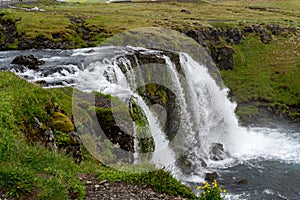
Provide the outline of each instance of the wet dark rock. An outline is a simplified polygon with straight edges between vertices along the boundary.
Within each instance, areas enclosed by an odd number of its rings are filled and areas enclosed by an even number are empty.
[[[243,185],[248,184],[248,179],[244,178],[246,179],[241,179],[236,181],[236,184],[239,185]]]
[[[71,67],[62,66],[58,65],[59,66],[46,66],[40,69],[39,72],[40,72],[42,76],[47,77],[55,73],[60,73],[61,75],[63,71],[65,71],[71,74],[74,74],[75,72],[73,68]]]
[[[217,179],[219,176],[217,173],[218,172],[213,172],[211,173],[206,173],[205,176],[205,180],[211,182]]]
[[[149,83],[142,87],[138,88],[138,93],[145,99],[147,104],[151,106],[151,105],[155,105],[157,104],[163,107],[166,112],[167,118],[166,116],[166,121],[162,122],[160,122],[162,127],[164,131],[167,135],[167,137],[171,142],[178,132],[180,126],[181,112],[180,107],[176,106],[177,104],[178,106],[178,100],[174,92],[170,89],[162,85],[157,84],[153,83]]]
[[[209,156],[211,160],[217,161],[224,160],[227,155],[226,154],[224,149],[223,144],[217,143],[213,143],[211,147],[209,152]]]
[[[191,160],[188,156],[183,154],[184,155],[182,155],[176,160],[176,164],[179,168],[180,167],[181,170],[183,174],[187,174],[191,172],[192,170],[193,172],[194,165],[193,167],[193,162]]]
[[[42,60],[40,60],[36,58],[32,55],[26,56],[21,55],[16,57],[15,57],[11,63],[12,64],[21,65],[26,67],[30,69],[37,70],[40,68],[38,66],[43,64],[46,62]]]
[[[58,39],[61,41],[54,40],[50,40],[47,38],[43,36],[37,36],[36,38],[26,39],[19,38],[18,49],[33,49],[31,48],[40,49],[46,49],[44,48],[51,49],[69,49],[75,46],[74,45],[74,44],[66,39],[61,40],[61,38]]]

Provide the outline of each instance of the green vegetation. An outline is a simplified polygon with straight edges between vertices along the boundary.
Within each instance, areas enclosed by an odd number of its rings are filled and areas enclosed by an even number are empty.
[[[237,112],[241,114],[253,115],[258,114],[257,107],[255,110],[252,106],[269,106],[280,112],[287,112],[295,118],[299,115],[292,115],[298,112],[288,108],[294,108],[300,106],[300,82],[298,77],[300,77],[299,53],[300,51],[298,42],[296,42],[298,35],[294,35],[288,36],[289,40],[282,36],[273,36],[273,40],[268,44],[263,44],[259,39],[254,36],[248,35],[241,44],[233,46],[235,53],[234,57],[235,65],[233,70],[229,71],[221,71],[225,84],[230,88],[234,95],[234,99],[239,103],[244,104],[249,108],[243,108]]]
[[[146,185],[154,189],[155,191],[177,196],[178,195],[193,199],[196,198],[190,189],[183,185],[172,177],[169,172],[165,172],[162,170],[147,172],[134,173],[137,169],[119,171],[115,169],[105,167],[91,156],[83,146],[83,161],[78,165],[68,156],[63,153],[58,153],[45,148],[35,143],[29,144],[25,136],[29,124],[35,124],[35,117],[42,123],[51,122],[54,115],[66,120],[66,116],[71,117],[72,93],[72,89],[68,88],[44,89],[36,85],[29,83],[13,74],[8,72],[0,72],[0,144],[0,193],[5,193],[5,197],[13,197],[27,199],[68,199],[72,198],[83,199],[85,194],[84,184],[77,179],[77,173],[94,174],[98,174],[100,180],[116,181],[120,180],[129,183],[133,183]],[[54,133],[57,146],[66,141],[72,143],[63,131],[55,129]],[[52,109],[59,109],[67,114],[65,115],[59,114]],[[127,165],[127,169],[133,168]],[[143,168],[148,166],[140,166]]]
[[[0,112],[0,131],[1,135],[0,142],[0,191],[4,191],[7,197],[29,198],[35,196],[41,199],[66,199],[71,192],[76,193],[79,199],[83,198],[85,193],[83,187],[76,178],[76,174],[81,169],[72,160],[64,155],[49,151],[42,147],[29,145],[25,142],[24,133],[25,125],[33,120],[34,116],[38,116],[41,121],[47,120],[46,107],[54,101],[61,102],[54,93],[43,89],[33,85],[24,80],[19,79],[14,75],[3,71],[0,75],[0,89],[1,87],[0,98],[1,105]]]
[[[192,192],[191,188],[183,187],[181,183],[171,176],[170,173],[166,172],[163,170],[159,170],[147,172],[136,173],[134,174],[126,172],[121,172],[109,170],[105,170],[103,171],[102,171],[98,174],[100,179],[107,179],[116,181],[120,180],[129,183],[134,183],[142,185],[147,185],[153,188],[158,192],[163,193],[167,193],[173,196],[183,196],[190,199],[197,199],[195,195]]]
[[[202,186],[196,187],[202,191],[200,195],[200,200],[224,200],[223,196],[222,198],[222,193],[226,193],[226,190],[222,190],[220,186],[218,184],[216,180],[215,180],[211,183],[213,184],[210,184],[206,182],[204,182]]]
[[[188,29],[196,29],[200,26],[212,25],[217,27],[232,26],[239,26],[247,24],[265,23],[270,24],[275,23],[284,26],[299,26],[299,2],[292,0],[267,2],[262,0],[252,1],[227,1],[229,0],[216,3],[201,3],[197,4],[191,3],[186,4],[180,3],[126,3],[116,4],[94,3],[67,3],[39,4],[37,5],[45,10],[45,12],[31,12],[15,9],[7,9],[2,11],[3,19],[7,19],[16,22],[18,35],[22,36],[22,38],[34,38],[38,36],[47,38],[51,40],[72,41],[74,45],[73,48],[88,44],[83,37],[84,33],[79,30],[84,28],[90,36],[88,39],[92,41],[95,46],[107,38],[123,31],[136,28],[158,26],[180,31]],[[180,11],[182,10],[189,10],[190,14]]]

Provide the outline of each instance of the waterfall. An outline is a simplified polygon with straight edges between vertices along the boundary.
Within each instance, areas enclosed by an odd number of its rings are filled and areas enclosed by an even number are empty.
[[[77,88],[84,90],[91,91],[95,90],[106,94],[110,94],[119,97],[124,103],[128,104],[129,99],[133,98],[135,102],[144,112],[149,123],[151,133],[155,142],[155,150],[151,160],[158,167],[166,167],[175,170],[180,174],[176,160],[185,154],[189,155],[186,158],[191,164],[189,171],[193,174],[198,174],[203,172],[201,163],[209,159],[208,155],[212,144],[219,142],[222,137],[226,134],[230,125],[238,126],[237,120],[234,114],[235,104],[231,102],[227,99],[228,90],[225,88],[220,88],[209,73],[206,67],[196,62],[187,53],[174,53],[174,56],[178,56],[178,62],[172,60],[172,56],[165,55],[163,51],[142,49],[138,48],[129,47],[121,49],[112,48],[114,53],[109,57],[104,58],[100,56],[95,60],[94,58],[85,63],[85,69],[78,74],[77,79]],[[166,128],[166,122],[162,122],[155,116],[157,115],[152,108],[157,104],[152,102],[139,89],[144,87],[147,88],[148,84],[158,84],[152,87],[166,87],[175,97],[176,106],[173,106],[179,108],[177,113],[178,117],[177,125],[169,132],[173,132],[170,140]],[[154,60],[159,60],[159,63],[143,63],[137,57],[147,56]],[[137,160],[137,153],[135,153],[135,163],[140,163]],[[136,151],[139,143],[135,140]],[[164,111],[167,113],[172,113],[172,111]],[[169,121],[176,120],[168,118]],[[160,92],[156,90],[156,95]],[[138,133],[134,133],[136,137]]]
[[[208,159],[208,152],[211,144],[216,143],[226,130],[227,126],[233,121],[237,124],[234,114],[235,105],[226,98],[227,90],[219,87],[208,71],[206,67],[193,60],[188,54],[130,47],[97,47],[99,48],[64,51],[44,50],[35,54],[44,56],[45,65],[40,67],[40,71],[29,70],[21,71],[16,67],[10,65],[9,69],[32,82],[43,83],[44,87],[71,86],[86,92],[96,91],[106,94],[110,94],[117,97],[130,107],[130,101],[134,101],[142,110],[149,124],[149,128],[155,143],[155,151],[150,155],[151,161],[158,167],[170,168],[180,174],[176,160],[186,154],[188,161],[192,163],[192,173],[201,171],[201,162]],[[142,162],[140,158],[143,154],[139,152],[139,141],[135,139],[134,144],[134,163]],[[133,125],[134,132],[129,134],[138,139],[137,125],[130,121]],[[166,115],[164,118],[156,112],[155,108]],[[8,65],[9,58],[1,61]],[[26,52],[27,55],[36,52]]]

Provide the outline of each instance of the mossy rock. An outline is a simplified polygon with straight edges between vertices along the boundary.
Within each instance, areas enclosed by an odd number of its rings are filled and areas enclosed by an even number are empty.
[[[55,112],[52,117],[51,128],[53,128],[55,130],[65,132],[70,132],[74,131],[74,126],[70,119],[65,115],[64,114],[59,112]]]

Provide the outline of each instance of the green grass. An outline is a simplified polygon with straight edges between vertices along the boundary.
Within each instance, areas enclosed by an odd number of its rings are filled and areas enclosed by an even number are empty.
[[[234,59],[235,63],[234,69],[231,71],[221,71],[222,76],[225,83],[233,92],[235,100],[240,103],[258,102],[262,102],[267,106],[275,107],[281,105],[280,110],[288,112],[288,107],[298,107],[300,104],[300,79],[299,81],[300,74],[299,43],[296,42],[298,36],[289,36],[289,42],[283,36],[273,36],[273,40],[268,44],[263,44],[257,37],[247,36],[241,45],[234,45],[235,55]]]
[[[102,2],[91,3],[46,3],[48,4],[39,3],[38,6],[46,10],[45,12],[29,12],[17,9],[7,9],[2,12],[6,18],[11,18],[17,21],[17,31],[24,38],[34,38],[39,35],[52,40],[68,40],[74,42],[73,48],[86,44],[82,41],[80,33],[75,32],[76,25],[71,23],[70,17],[79,17],[85,20],[84,25],[93,35],[91,39],[95,45],[99,44],[105,39],[122,31],[136,28],[157,26],[179,30],[184,30],[188,28],[198,29],[199,24],[207,26],[208,25],[234,26],[238,26],[242,24],[269,23],[276,23],[285,26],[298,26],[300,21],[298,16],[300,15],[299,2],[294,0],[280,1],[262,1],[264,0],[250,1],[245,0],[241,1],[219,1],[215,3],[176,3],[172,2],[168,3],[130,3],[106,4]],[[268,8],[264,11],[249,8],[251,7],[260,8]],[[181,11],[183,9],[188,10],[192,14],[187,14]],[[59,38],[52,37],[59,34]]]

